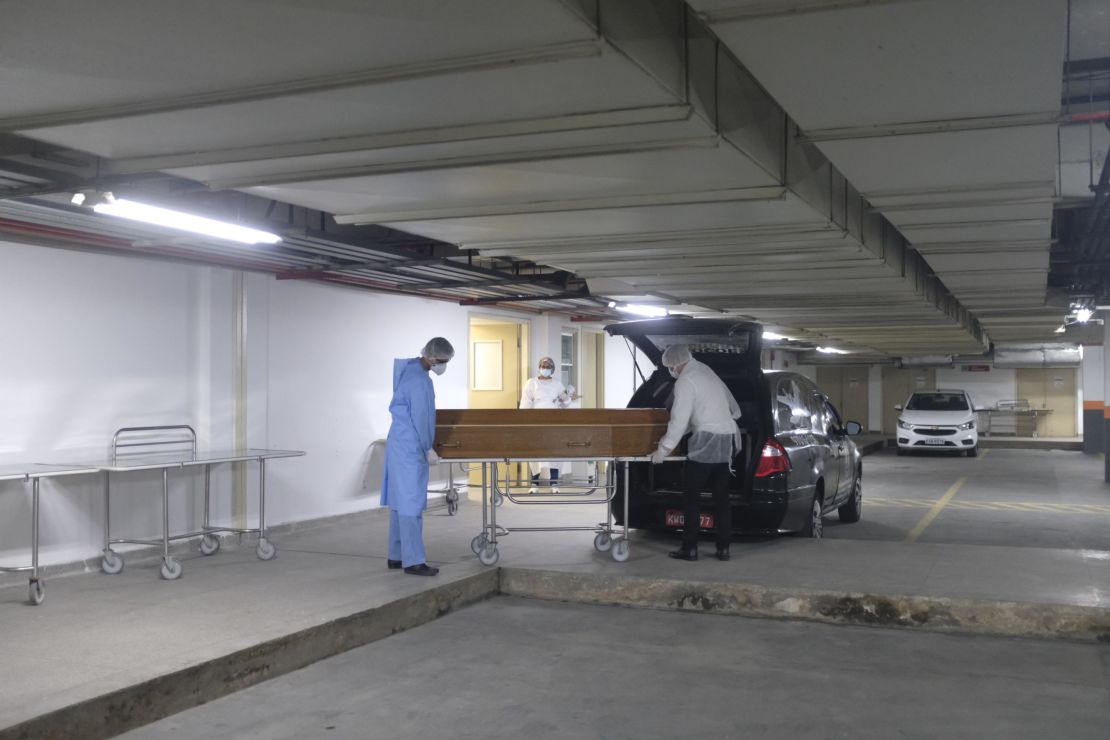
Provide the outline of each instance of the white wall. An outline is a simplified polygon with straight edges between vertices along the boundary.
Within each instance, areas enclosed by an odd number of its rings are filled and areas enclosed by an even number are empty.
[[[5,462],[32,462],[105,457],[112,432],[118,427],[197,422],[196,404],[219,402],[220,389],[202,396],[194,379],[207,334],[197,325],[207,319],[196,310],[202,280],[198,268],[172,264],[0,243],[0,293],[5,304],[0,316],[0,346],[4,349],[0,377],[0,454]],[[44,562],[60,562],[94,554],[100,549],[103,489],[100,475],[47,480],[42,483],[42,539]],[[138,473],[112,481],[116,531],[146,537],[160,529],[160,473]],[[20,482],[0,483],[0,561],[23,560],[30,542],[30,487]],[[188,526],[196,526],[195,512],[187,503],[196,475],[173,476],[171,517]]]
[[[992,407],[999,401],[1005,399],[1014,399],[1016,395],[1016,371],[1012,369],[1000,369],[992,367],[989,372],[968,372],[958,368],[937,368],[936,373],[936,388],[941,389],[962,389],[968,392],[976,408]]]
[[[274,522],[289,521],[350,512],[379,505],[381,454],[368,461],[369,443],[386,437],[390,422],[388,406],[391,395],[393,358],[416,356],[427,339],[437,335],[447,337],[458,353],[442,376],[433,376],[438,408],[465,408],[467,404],[467,355],[468,315],[464,308],[448,303],[291,281],[270,281],[269,425],[267,445],[308,450],[310,455],[296,461],[276,461],[267,472]]]
[[[0,243],[0,290],[6,310],[0,313],[0,346],[6,350],[0,365],[0,463],[98,458],[106,454],[112,431],[125,425],[192,424],[203,448],[235,445],[234,338],[235,334],[234,273],[227,270]],[[446,335],[459,353],[444,375],[434,378],[438,407],[466,407],[468,313],[459,305],[251,275],[245,277],[246,341],[246,391],[243,399],[248,445],[307,450],[307,457],[270,462],[267,472],[267,519],[270,524],[353,511],[378,505],[381,472],[380,455],[366,474],[369,442],[387,435],[393,357],[414,357],[429,336]],[[101,548],[102,476],[96,475],[43,481],[42,563],[47,564],[95,556]],[[113,535],[148,537],[160,532],[160,472],[117,474],[112,477]],[[0,564],[23,561],[30,543],[30,495],[23,482],[0,482]],[[200,526],[200,472],[171,473],[171,524],[178,531]],[[223,465],[213,470],[214,517],[226,521],[231,512],[231,471]],[[249,514],[255,515],[257,478],[251,465],[246,486]]]

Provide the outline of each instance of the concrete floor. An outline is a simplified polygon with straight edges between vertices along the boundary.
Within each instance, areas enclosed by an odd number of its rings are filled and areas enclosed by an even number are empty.
[[[1105,738],[1110,727],[1110,646],[900,632],[888,630],[539,602],[503,597],[462,610],[428,625],[345,654],[121,736],[133,740],[205,740],[216,737],[283,739],[393,737],[448,738],[793,738]]]
[[[827,522],[826,537],[903,542],[954,485],[959,484],[957,492],[940,507],[934,519],[914,539],[921,543],[933,543],[1055,548],[1071,550],[1110,550],[1110,487],[1102,481],[1102,458],[1064,451],[994,449],[982,451],[977,459],[941,454],[922,454],[899,457],[891,449],[865,458],[865,515],[859,524],[841,525],[834,518]]]
[[[733,561],[684,563],[665,557],[675,540],[661,534],[633,532],[631,560],[621,564],[594,550],[589,532],[514,533],[502,539],[500,566],[606,577],[664,579],[677,582],[750,584],[780,590],[819,590],[1110,608],[1110,516],[1100,508],[1110,502],[1110,489],[1101,482],[1103,460],[1073,453],[994,450],[979,459],[873,456],[866,458],[864,520],[851,526],[828,519],[824,542],[790,537],[741,538],[733,546]],[[465,503],[456,517],[437,510],[426,518],[429,559],[444,569],[439,577],[425,580],[384,569],[386,518],[376,513],[358,515],[276,537],[279,557],[270,563],[257,561],[250,541],[207,559],[196,553],[185,559],[185,576],[175,583],[158,580],[156,565],[130,561],[121,576],[96,573],[50,579],[44,606],[27,607],[25,581],[0,590],[0,652],[5,670],[0,672],[0,738],[4,728],[60,708],[381,605],[489,571],[472,555],[468,544],[480,527],[480,507]],[[601,506],[530,507],[507,504],[498,514],[506,525],[590,524],[604,518]],[[938,503],[960,478],[962,487],[938,509]],[[999,504],[1038,504],[1041,508],[1006,508]],[[889,640],[917,640],[903,631]],[[934,508],[937,514],[923,529],[921,523]],[[912,531],[920,530],[916,542],[905,542]]]

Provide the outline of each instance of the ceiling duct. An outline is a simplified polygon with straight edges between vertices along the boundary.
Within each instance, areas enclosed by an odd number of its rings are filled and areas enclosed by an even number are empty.
[[[1016,345],[995,347],[994,362],[994,368],[1033,368],[1056,367],[1077,367],[1081,364],[1082,355],[1081,348],[1073,345]]]
[[[902,357],[898,364],[899,366],[908,368],[913,367],[951,367],[953,364],[953,356],[949,355],[926,355],[928,356]]]

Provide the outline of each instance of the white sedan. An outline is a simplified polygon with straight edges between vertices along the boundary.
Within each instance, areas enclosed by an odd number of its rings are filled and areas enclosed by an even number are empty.
[[[898,454],[902,455],[911,450],[965,451],[969,457],[977,456],[978,440],[975,411],[968,394],[962,390],[915,391],[903,406],[894,407],[902,412],[899,419],[897,432]]]

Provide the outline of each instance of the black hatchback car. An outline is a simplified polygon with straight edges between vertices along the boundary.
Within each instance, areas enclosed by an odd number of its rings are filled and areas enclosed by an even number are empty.
[[[643,373],[643,381],[628,404],[630,408],[671,408],[675,381],[661,364],[662,353],[670,344],[687,343],[694,357],[712,368],[731,390],[741,409],[742,450],[735,456],[731,490],[734,531],[799,533],[819,539],[823,533],[823,517],[836,509],[842,522],[858,522],[862,507],[862,458],[850,436],[860,432],[858,422],[843,422],[836,408],[811,380],[799,374],[785,371],[764,371],[761,367],[762,327],[756,323],[719,319],[672,318],[617,323],[606,328],[610,335],[627,338],[653,365],[650,377]],[[683,529],[682,461],[659,464],[637,463],[630,466],[629,526],[644,529]],[[714,530],[712,495],[703,491],[704,506],[698,528],[708,531]],[[617,516],[621,517],[623,503],[618,492]],[[682,445],[674,454],[684,453]]]

